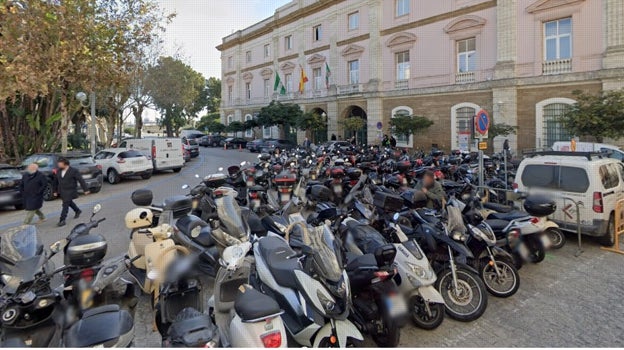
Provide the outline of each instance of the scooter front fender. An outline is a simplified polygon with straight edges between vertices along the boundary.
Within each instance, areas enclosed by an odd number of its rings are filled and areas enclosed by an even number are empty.
[[[445,304],[444,300],[440,293],[432,286],[422,286],[415,290],[411,293],[410,297],[417,295],[421,296],[424,300],[430,303],[434,303]]]
[[[350,337],[362,341],[363,337],[359,330],[357,328],[351,321],[347,320],[334,320],[335,330],[338,342],[339,347],[343,348],[347,346],[347,339]],[[333,334],[332,323],[328,321],[317,333],[314,342],[313,347],[318,349],[320,343],[323,339],[331,337]]]

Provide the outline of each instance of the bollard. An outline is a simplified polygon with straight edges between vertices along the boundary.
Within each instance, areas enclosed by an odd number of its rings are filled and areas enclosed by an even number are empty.
[[[624,254],[624,250],[622,250],[620,243],[620,235],[624,234],[624,199],[617,201],[614,216],[615,241],[613,247],[602,247],[600,248],[606,251],[609,251],[620,254]]]
[[[239,144],[239,152],[242,152],[242,146],[243,145]]]
[[[224,143],[224,150],[227,150],[227,143]]]

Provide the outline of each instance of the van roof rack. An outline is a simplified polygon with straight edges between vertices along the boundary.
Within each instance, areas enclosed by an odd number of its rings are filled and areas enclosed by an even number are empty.
[[[537,151],[527,152],[523,154],[527,157],[544,156],[567,156],[584,157],[591,161],[593,157],[597,157],[599,159],[608,158],[609,152],[582,152],[560,151],[554,151]]]

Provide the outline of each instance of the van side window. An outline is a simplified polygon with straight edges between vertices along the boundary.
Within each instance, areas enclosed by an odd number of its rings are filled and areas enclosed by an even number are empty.
[[[602,183],[605,189],[611,189],[616,187],[619,185],[620,179],[619,181],[618,171],[613,164],[608,164],[606,165],[602,165],[599,169],[599,175]]]
[[[565,166],[547,165],[527,165],[522,174],[522,183],[529,188],[538,188],[558,190],[566,192],[585,193],[589,187],[589,179],[586,171],[582,168]]]
[[[559,189],[565,192],[585,193],[589,187],[589,179],[587,173],[585,169],[576,167],[562,166],[560,170]]]

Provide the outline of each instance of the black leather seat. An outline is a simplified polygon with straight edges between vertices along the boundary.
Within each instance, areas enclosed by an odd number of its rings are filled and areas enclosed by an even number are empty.
[[[528,217],[529,215],[526,213],[518,211],[511,211],[513,212],[501,213],[493,213],[488,216],[488,219],[492,219],[510,221],[514,220]]]
[[[497,203],[494,203],[488,202],[483,204],[484,208],[488,209],[493,210],[500,213],[508,213],[514,210],[514,208],[513,207]]]
[[[280,314],[282,311],[277,302],[268,296],[252,288],[245,288],[244,292],[239,292],[235,300],[234,306],[236,314],[240,317],[243,322],[247,322],[260,320],[269,316],[274,316]]]
[[[374,270],[378,270],[377,261],[373,254],[368,254],[360,255],[349,253],[347,256],[347,260],[348,262],[346,268],[347,272],[355,271],[359,269]]]
[[[263,192],[266,192],[266,189],[262,186],[259,185],[255,185],[248,188],[249,191]]]
[[[266,237],[259,240],[259,249],[263,258],[264,258],[272,275],[278,284],[284,287],[296,289],[298,288],[294,273],[295,270],[300,270],[301,268],[299,261],[295,258],[287,258],[296,254],[292,248],[285,242],[281,239],[276,237]]]
[[[503,238],[506,236],[506,232],[504,232],[504,229],[509,225],[509,221],[493,219],[489,219],[484,221],[491,227],[495,234],[498,239]]]

